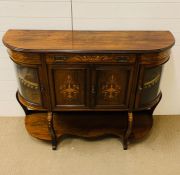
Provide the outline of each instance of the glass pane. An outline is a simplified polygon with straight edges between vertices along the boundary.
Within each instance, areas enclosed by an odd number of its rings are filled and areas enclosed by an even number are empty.
[[[38,70],[35,68],[26,67],[19,65],[15,64],[16,71],[19,85],[19,91],[20,93],[27,101],[38,104],[41,104],[41,98],[39,82],[38,75]]]
[[[161,76],[162,70],[162,66],[157,66],[159,67],[147,68],[145,69],[143,85],[142,95],[141,98],[141,103],[139,104],[143,105],[147,104],[154,100],[157,96],[159,92],[159,87]]]

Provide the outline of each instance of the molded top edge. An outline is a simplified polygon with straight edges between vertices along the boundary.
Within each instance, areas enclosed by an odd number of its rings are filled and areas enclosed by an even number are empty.
[[[81,31],[59,30],[13,30],[11,29],[6,32],[3,38],[3,42],[6,47],[14,51],[25,52],[30,52],[43,53],[47,52],[78,53],[140,53],[159,52],[171,48],[175,43],[174,37],[170,31]]]

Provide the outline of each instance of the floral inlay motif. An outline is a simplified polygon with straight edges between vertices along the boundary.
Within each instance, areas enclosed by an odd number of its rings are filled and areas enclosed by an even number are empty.
[[[114,79],[114,75],[111,75],[110,79],[108,80],[106,84],[102,86],[102,93],[105,99],[107,99],[111,100],[118,96],[121,90],[121,88],[118,84],[115,78]]]
[[[65,81],[61,87],[60,85],[60,93],[62,93],[65,99],[70,100],[76,99],[78,96],[80,88],[79,84],[75,84],[71,76],[72,75],[68,75],[66,80]]]

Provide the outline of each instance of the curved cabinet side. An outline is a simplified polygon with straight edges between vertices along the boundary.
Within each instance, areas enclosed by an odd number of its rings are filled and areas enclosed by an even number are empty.
[[[25,53],[13,51],[9,49],[8,48],[8,53],[11,59],[13,60],[17,77],[18,83],[18,89],[19,95],[18,97],[21,103],[25,105],[27,107],[34,110],[35,109],[39,110],[40,109],[45,109],[44,101],[44,97],[41,91],[42,91],[42,83],[43,85],[41,78],[42,72],[40,56],[39,54],[29,53]]]
[[[40,54],[36,53],[29,53],[19,52],[8,49],[7,50],[9,55],[12,60],[13,61],[18,64],[22,64],[33,65],[37,65],[41,64]]]
[[[19,91],[17,91],[17,95],[18,101],[21,105],[22,107],[22,105],[26,107],[27,109],[34,110],[47,111],[47,109],[42,107],[43,106],[38,105],[34,103],[32,103],[28,101],[21,95]]]
[[[137,91],[136,96],[135,105],[135,109],[147,109],[152,107],[153,105],[161,95],[161,92],[159,88],[163,70],[163,65],[169,60],[170,54],[170,50],[168,50],[158,53],[146,54],[142,54],[140,58],[140,69],[139,74]]]
[[[169,60],[170,54],[170,49],[160,52],[154,53],[151,53],[141,54],[140,60],[139,64],[148,65],[157,66],[163,64]]]

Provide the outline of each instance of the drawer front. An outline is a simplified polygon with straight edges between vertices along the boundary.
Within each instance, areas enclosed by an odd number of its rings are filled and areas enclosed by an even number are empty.
[[[135,62],[135,55],[133,54],[69,54],[65,53],[67,54],[47,54],[46,56],[46,60],[47,64],[55,64],[60,63],[58,64],[67,63],[102,63],[115,63],[130,64]]]

